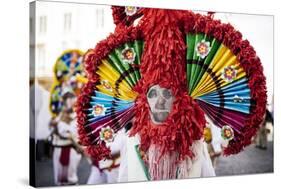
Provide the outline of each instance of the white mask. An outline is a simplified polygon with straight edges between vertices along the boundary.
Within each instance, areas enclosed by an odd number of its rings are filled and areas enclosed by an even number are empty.
[[[150,115],[153,123],[156,124],[160,124],[164,122],[168,116],[171,111],[173,102],[174,101],[174,97],[170,89],[165,88],[161,88],[159,85],[155,85],[151,87],[147,93],[147,98],[150,109]]]

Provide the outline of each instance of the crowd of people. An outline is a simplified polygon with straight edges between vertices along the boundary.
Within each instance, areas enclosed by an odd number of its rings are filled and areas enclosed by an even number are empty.
[[[31,110],[30,114],[32,123],[31,122],[30,133],[31,146],[35,143],[35,158],[38,162],[47,160],[51,157],[53,164],[54,184],[59,186],[64,185],[74,185],[79,183],[77,172],[79,164],[81,161],[82,157],[87,159],[91,168],[91,172],[88,179],[87,183],[92,184],[113,183],[117,182],[118,174],[118,170],[120,163],[120,151],[122,139],[121,135],[115,139],[114,143],[111,144],[110,148],[112,151],[112,157],[101,161],[97,161],[86,154],[84,148],[79,143],[76,122],[76,118],[74,110],[74,106],[76,99],[75,93],[67,92],[62,96],[62,103],[63,107],[61,113],[56,117],[52,118],[48,109],[49,103],[49,92],[46,90],[36,81],[31,87],[31,94],[34,94],[35,98],[31,98]]]
[[[63,107],[61,113],[56,118],[52,118],[48,110],[49,95],[47,90],[46,90],[36,82],[31,88],[35,96],[35,102],[31,101],[32,105],[31,114],[35,124],[35,130],[31,131],[31,136],[35,136],[36,150],[36,161],[43,161],[51,157],[53,164],[54,183],[59,186],[64,185],[74,185],[79,183],[77,172],[79,164],[84,156],[87,160],[91,168],[91,172],[88,178],[87,184],[97,184],[123,182],[129,181],[131,172],[127,170],[131,160],[135,164],[134,157],[127,146],[131,141],[127,142],[127,131],[130,125],[118,133],[113,142],[108,145],[111,151],[111,158],[106,159],[99,161],[87,155],[83,146],[79,144],[76,120],[76,116],[74,111],[76,96],[70,92],[66,92],[62,97],[62,101]],[[214,125],[210,119],[206,116],[207,123],[204,132],[204,148],[208,153],[208,157],[205,157],[206,166],[195,168],[205,170],[205,175],[201,173],[201,176],[215,176],[214,171],[219,158],[222,154],[223,148],[228,144],[222,139],[220,129]],[[268,109],[256,138],[252,141],[256,143],[256,147],[265,150],[267,146],[267,135],[269,134],[268,123],[273,124],[273,117]]]

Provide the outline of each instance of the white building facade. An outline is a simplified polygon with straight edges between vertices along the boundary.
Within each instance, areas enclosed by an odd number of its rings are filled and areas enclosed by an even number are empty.
[[[109,33],[114,31],[114,27],[111,8],[110,6],[77,4],[73,3],[51,2],[44,2],[37,1],[35,5],[35,18],[30,17],[30,32],[31,38],[35,33],[35,40],[31,40],[30,46],[31,52],[31,56],[35,49],[35,72],[37,77],[52,77],[52,68],[56,60],[62,53],[64,51],[68,49],[78,49],[85,52],[90,48],[94,48],[97,42],[107,37]]]

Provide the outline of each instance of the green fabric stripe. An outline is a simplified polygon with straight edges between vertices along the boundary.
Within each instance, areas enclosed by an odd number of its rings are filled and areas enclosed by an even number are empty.
[[[124,73],[126,70],[123,66],[121,62],[120,62],[118,58],[115,54],[114,52],[113,52],[108,55],[108,56],[116,69],[120,74]],[[126,77],[125,79],[130,86],[131,87],[133,87],[133,84],[129,77]]]
[[[151,179],[150,175],[148,171],[148,169],[145,165],[144,162],[141,157],[139,149],[139,145],[135,145],[135,148],[137,155],[142,167],[148,181],[149,180]]]
[[[82,72],[82,63],[81,63],[74,69],[77,70],[81,70]]]
[[[135,86],[138,80],[136,74],[137,70],[133,68],[134,71],[131,75],[132,78],[133,80]],[[125,45],[125,49],[127,46],[129,48],[133,48],[132,43],[126,43]],[[127,63],[129,67],[133,67],[131,65]],[[135,64],[135,60],[133,63]],[[136,51],[135,52],[136,54]]]
[[[132,64],[128,64],[130,68],[131,67],[132,67],[134,71],[132,74],[134,83],[135,86],[137,82],[138,82],[139,78],[138,79],[139,71],[135,68],[130,65]],[[135,59],[136,60],[132,63],[134,64],[138,64],[136,62],[137,56],[137,52],[135,48],[134,47],[133,42],[129,43],[126,43],[125,45],[125,49],[126,47],[131,48],[133,48],[136,54]]]
[[[197,43],[201,41],[204,37],[204,35],[202,34],[196,34],[195,37],[195,42],[193,48],[193,60],[199,60],[200,58],[201,57],[197,56],[196,49],[195,51]],[[191,68],[189,80],[189,91],[191,91],[191,88],[193,84],[193,80],[191,79],[195,76],[193,76],[195,72],[195,68],[196,66],[197,65],[193,64],[192,63]]]
[[[114,52],[119,61],[125,69],[126,70],[130,69],[131,65],[130,67],[129,63],[123,61],[122,58],[122,51],[125,47],[126,46],[128,45],[126,44],[124,44],[123,48],[118,48],[114,50]],[[134,77],[134,73],[130,73],[127,77],[129,79],[132,84],[133,87],[136,83],[136,78]]]
[[[205,34],[201,33],[193,34],[195,33],[189,33],[186,35],[187,49],[187,60],[199,61],[203,61],[201,57],[197,56],[196,50],[196,46],[198,42],[202,41],[204,39],[205,41],[209,41],[210,43],[211,48],[209,54],[205,57],[204,61],[204,65],[209,65],[212,61],[217,51],[221,44],[214,38],[210,37]],[[203,76],[204,75],[204,71],[201,66],[199,66],[196,64],[187,64],[187,79],[189,94],[191,94],[198,84]]]
[[[134,87],[140,79],[141,77],[141,75],[138,69],[134,68],[130,63],[128,63],[122,59],[122,52],[126,47],[131,48],[133,48],[136,54],[135,60],[133,63],[133,64],[140,65],[141,63],[141,57],[143,50],[143,41],[135,40],[135,41],[123,44],[119,48],[115,48],[108,56],[107,59],[113,68],[121,74],[122,74],[128,70],[129,69],[133,68],[134,71],[129,74],[129,75],[125,77],[126,82],[128,83],[130,87]]]
[[[193,87],[194,89],[195,82],[200,72],[201,68],[201,67],[197,65],[193,65],[193,66],[194,67],[193,74],[190,80],[190,84],[189,91],[192,91]],[[204,38],[198,37],[202,39],[198,39],[200,40],[194,45],[196,46],[198,42],[201,42],[201,40],[209,41],[210,39],[206,36],[208,35],[204,35],[204,37],[202,37]],[[199,59],[197,61],[203,60],[201,58],[197,58]],[[196,55],[196,52],[195,53]]]
[[[136,61],[135,59],[136,64],[140,65],[141,63],[141,57],[143,50],[143,42],[141,41],[134,41],[133,46],[134,49],[136,53]],[[136,74],[137,80],[140,80],[141,76],[140,72],[138,71]]]
[[[214,37],[211,43],[211,49],[208,55],[205,59],[204,64],[210,64],[214,57],[221,44],[222,43],[218,42]]]
[[[61,71],[68,70],[68,68],[66,64],[66,63],[61,60],[60,59],[57,65],[56,63],[56,69],[55,67],[56,71],[60,70]]]
[[[186,35],[187,52],[187,58],[186,56],[187,60],[194,58],[193,57],[194,46],[195,40],[195,35],[191,33]],[[187,72],[187,78],[186,76],[188,85],[189,87],[189,83],[191,74],[191,66],[193,65],[187,64],[187,70],[186,74]]]
[[[211,43],[211,47],[210,51],[208,55],[205,59],[204,61],[204,65],[208,65],[209,67],[209,65],[212,61],[217,51],[220,46],[220,44],[214,37],[211,41],[210,39]],[[204,74],[205,73],[203,69],[202,70],[200,66],[200,72],[197,76],[193,86],[191,89],[191,93],[193,91],[200,81]]]

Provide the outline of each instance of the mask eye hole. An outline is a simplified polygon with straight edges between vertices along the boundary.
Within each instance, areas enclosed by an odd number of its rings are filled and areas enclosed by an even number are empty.
[[[148,94],[148,98],[153,98],[157,97],[157,91],[155,89],[151,89]]]
[[[167,89],[164,89],[162,93],[163,97],[167,99],[171,98],[172,96],[171,91]]]

